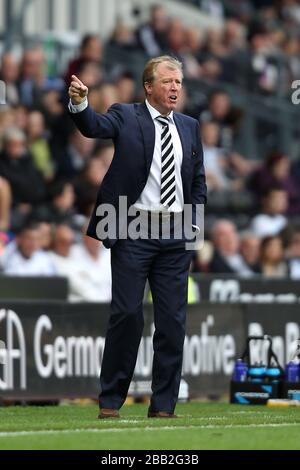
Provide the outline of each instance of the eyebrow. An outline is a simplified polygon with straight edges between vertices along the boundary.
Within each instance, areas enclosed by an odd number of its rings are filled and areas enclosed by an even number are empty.
[[[164,77],[166,78],[161,78],[162,81],[172,81],[174,80],[170,77]],[[175,81],[181,83],[183,79],[181,79],[177,78],[176,80],[175,78]]]

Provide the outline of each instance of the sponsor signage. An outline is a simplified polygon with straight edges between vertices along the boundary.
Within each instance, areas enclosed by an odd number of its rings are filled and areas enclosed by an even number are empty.
[[[0,301],[0,397],[10,399],[45,400],[84,397],[96,398],[98,393],[98,381],[105,342],[105,335],[109,312],[109,306],[104,304],[73,304],[57,301],[50,302],[28,301]],[[205,302],[200,304],[189,306],[184,352],[180,398],[204,396],[217,397],[229,393],[229,385],[236,358],[242,353],[248,334],[255,335],[270,334],[273,338],[273,347],[282,365],[288,361],[296,340],[300,335],[300,328],[298,306],[294,304],[275,305],[215,304]],[[150,395],[151,387],[153,317],[151,305],[146,305],[145,310],[145,327],[139,350],[135,373],[129,392],[134,395]],[[251,353],[256,362],[265,361],[266,351],[263,341],[253,346]]]
[[[264,279],[260,277],[256,278],[239,278],[228,275],[210,275],[194,274],[193,277],[199,287],[201,300],[214,302],[247,303],[299,303],[300,299],[300,282],[294,281],[287,279]]]

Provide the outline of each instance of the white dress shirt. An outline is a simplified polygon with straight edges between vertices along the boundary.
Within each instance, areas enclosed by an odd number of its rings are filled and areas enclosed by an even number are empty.
[[[74,114],[79,113],[85,110],[88,106],[88,100],[86,96],[82,103],[81,103],[77,105],[72,103],[71,99],[70,98],[68,107],[70,112]]]
[[[41,250],[35,251],[30,258],[25,258],[21,253],[14,242],[11,242],[4,251],[0,261],[3,272],[8,275],[19,276],[53,276],[57,274],[55,267],[49,254]]]
[[[162,125],[158,122],[156,118],[161,115],[156,109],[151,106],[147,100],[145,102],[154,124],[155,128],[155,141],[153,159],[151,164],[150,171],[147,182],[140,196],[134,205],[135,208],[144,210],[153,211],[178,212],[182,212],[184,204],[183,195],[183,191],[181,175],[181,170],[183,155],[181,142],[173,117],[173,111],[168,115],[169,121],[169,127],[172,138],[175,163],[176,193],[176,200],[168,209],[160,203],[161,185],[161,139]]]
[[[73,292],[73,300],[89,301],[96,302],[111,302],[111,296],[112,281],[111,274],[111,251],[99,245],[98,259],[93,259],[84,245],[81,243],[71,247],[70,259],[77,266],[76,271],[77,280],[80,286],[77,285],[77,290]]]

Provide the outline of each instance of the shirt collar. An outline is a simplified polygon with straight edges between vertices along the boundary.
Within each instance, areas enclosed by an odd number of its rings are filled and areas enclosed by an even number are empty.
[[[155,120],[158,116],[162,116],[161,115],[158,110],[157,110],[149,103],[147,99],[146,98],[145,103],[150,114],[153,120]],[[167,117],[173,125],[174,123],[173,111],[171,111]]]

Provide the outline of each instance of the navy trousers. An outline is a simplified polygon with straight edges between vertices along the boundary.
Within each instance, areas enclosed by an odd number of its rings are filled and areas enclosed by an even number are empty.
[[[110,408],[119,409],[125,401],[134,371],[144,323],[143,314],[143,301],[145,284],[148,278],[151,289],[153,299],[155,331],[153,339],[152,395],[150,405],[151,411],[165,411],[173,414],[178,396],[181,374],[186,315],[188,274],[191,257],[191,251],[186,251],[184,240],[144,239],[128,240],[118,240],[111,250],[112,282],[112,294],[111,313],[107,333],[100,377],[100,388],[99,403],[101,408]]]

